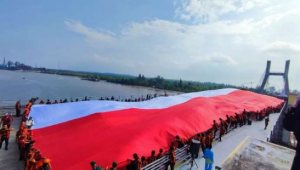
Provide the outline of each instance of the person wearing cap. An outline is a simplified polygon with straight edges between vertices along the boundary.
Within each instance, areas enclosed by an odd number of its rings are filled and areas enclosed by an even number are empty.
[[[10,128],[12,121],[12,120],[8,113],[4,114],[6,115],[1,119],[0,126],[1,124],[3,128],[5,125],[9,128]]]
[[[20,101],[17,101],[16,105],[15,106],[16,112],[16,116],[19,117],[21,112],[21,108]]]
[[[11,120],[11,124],[13,122],[14,118],[12,114],[13,113],[9,113],[9,117]]]
[[[34,126],[34,122],[32,118],[33,117],[29,117],[28,121],[27,119],[26,121],[26,125],[28,129],[31,129],[32,126]]]
[[[102,170],[102,167],[101,166],[97,166],[96,163],[96,161],[91,161],[90,164],[92,168],[92,170]]]

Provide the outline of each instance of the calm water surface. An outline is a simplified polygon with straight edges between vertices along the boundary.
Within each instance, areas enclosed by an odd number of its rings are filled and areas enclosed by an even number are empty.
[[[104,81],[96,82],[86,81],[76,77],[63,76],[29,72],[11,71],[4,70],[0,70],[0,109],[7,106],[15,104],[16,101],[20,99],[22,104],[26,103],[31,97],[38,97],[41,99],[48,99],[52,100],[57,99],[57,100],[66,98],[70,101],[71,98],[75,99],[77,98],[81,99],[87,96],[93,99],[98,99],[101,97],[109,97],[114,96],[116,99],[121,98],[140,97],[149,94],[164,94],[165,91],[157,89],[151,88],[124,85],[109,83]],[[179,94],[177,92],[167,91],[168,94],[173,95]]]

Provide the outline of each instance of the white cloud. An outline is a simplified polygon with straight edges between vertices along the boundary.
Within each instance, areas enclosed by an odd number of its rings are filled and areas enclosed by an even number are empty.
[[[232,13],[241,13],[251,9],[257,6],[265,5],[265,4],[269,3],[269,0],[225,0],[182,0],[182,4],[177,7],[176,12],[176,16],[179,17],[184,20],[193,20],[194,23],[205,23],[212,22],[218,20],[221,16]]]
[[[198,21],[191,25],[172,21],[157,19],[141,22],[131,22],[121,28],[118,34],[112,33],[108,31],[88,27],[79,21],[66,20],[65,23],[69,30],[83,35],[88,45],[89,49],[93,54],[86,59],[91,62],[91,67],[115,70],[126,73],[133,74],[143,73],[147,76],[153,76],[160,75],[170,78],[176,78],[185,77],[188,79],[206,81],[216,81],[224,83],[234,83],[236,84],[249,81],[255,82],[255,78],[259,79],[264,69],[265,64],[262,60],[266,53],[271,56],[281,55],[284,60],[299,53],[299,49],[300,40],[295,37],[298,33],[296,29],[289,31],[285,31],[285,27],[296,26],[300,26],[292,18],[299,14],[300,10],[294,7],[297,5],[278,6],[278,4],[273,5],[267,1],[243,1],[239,0],[227,1],[199,1],[194,0],[190,1],[182,1],[181,6],[177,2],[176,16],[187,20]],[[257,17],[247,16],[243,16],[238,19],[223,17],[229,13],[240,14],[250,10],[255,10],[264,6],[266,5],[264,9],[259,9],[262,11]],[[204,71],[218,72],[219,73],[202,74]],[[203,18],[207,22],[197,22]],[[239,70],[240,74],[236,74],[236,70]]]
[[[237,62],[235,60],[228,56],[218,53],[214,53],[210,54],[206,56],[208,60],[212,62],[212,63],[221,64],[229,64],[227,65],[237,64]]]
[[[65,20],[64,22],[65,24],[71,31],[82,34],[86,36],[86,41],[92,45],[92,44],[101,42],[105,41],[107,43],[113,43],[115,40],[112,33],[107,31],[100,30],[96,30],[89,28],[81,23],[80,21],[69,20]]]
[[[261,49],[261,51],[266,52],[269,56],[274,57],[290,57],[299,56],[300,54],[300,44],[289,43],[289,42],[276,41],[269,44],[268,44]]]

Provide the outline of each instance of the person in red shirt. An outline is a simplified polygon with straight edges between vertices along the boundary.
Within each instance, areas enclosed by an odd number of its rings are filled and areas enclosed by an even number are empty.
[[[15,106],[16,112],[16,116],[19,117],[21,112],[21,108],[20,101],[17,101],[16,105]]]
[[[45,104],[45,101],[44,103],[43,99],[38,103],[41,104]]]
[[[168,167],[170,164],[171,170],[174,170],[175,165],[176,161],[175,152],[173,147],[170,147],[169,150],[169,160],[166,164],[165,170],[168,170]]]
[[[7,125],[4,125],[2,129],[0,131],[1,138],[0,145],[0,149],[2,148],[2,144],[5,140],[5,150],[8,150],[8,144],[10,136],[10,132],[12,129],[7,127]]]

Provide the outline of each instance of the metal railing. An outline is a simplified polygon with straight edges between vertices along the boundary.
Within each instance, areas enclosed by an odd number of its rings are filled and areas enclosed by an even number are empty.
[[[281,143],[282,139],[283,127],[282,123],[288,103],[286,101],[284,105],[282,108],[283,109],[281,109],[279,114],[280,114],[274,125],[272,130],[271,131],[269,138],[267,138],[268,143],[269,142],[276,143]]]
[[[142,170],[154,170],[152,169],[160,170],[165,169],[165,165],[169,160],[168,156],[163,156],[163,157],[149,164],[142,168]],[[185,146],[179,149],[176,149],[175,152],[176,164],[180,163],[185,160],[187,160],[190,156],[189,152],[188,154],[189,145],[185,145]]]

